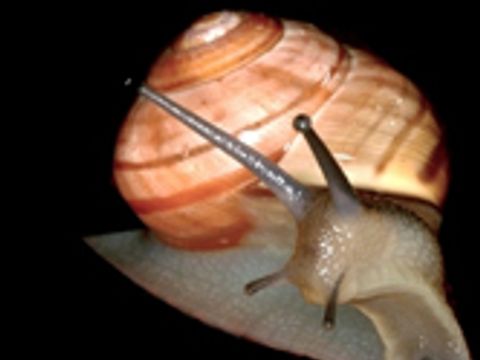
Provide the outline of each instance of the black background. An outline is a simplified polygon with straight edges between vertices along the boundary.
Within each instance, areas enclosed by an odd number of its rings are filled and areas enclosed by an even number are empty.
[[[475,232],[474,188],[468,179],[475,178],[477,150],[472,138],[478,113],[474,101],[476,57],[473,51],[476,23],[470,15],[472,9],[463,8],[460,3],[421,8],[417,3],[395,2],[381,5],[337,3],[322,1],[309,2],[296,0],[288,3],[241,1],[214,1],[182,2],[150,6],[134,4],[108,7],[89,6],[64,8],[57,31],[68,31],[67,40],[58,42],[63,54],[60,83],[75,91],[75,96],[65,103],[64,119],[58,125],[59,133],[66,133],[65,153],[75,160],[69,162],[73,175],[63,183],[65,214],[60,214],[64,226],[62,256],[68,262],[57,269],[54,284],[63,295],[53,301],[55,320],[55,340],[77,353],[87,355],[112,355],[152,353],[155,357],[164,359],[195,356],[214,358],[236,358],[291,359],[292,355],[271,350],[210,328],[180,313],[155,299],[123,277],[82,243],[81,238],[90,234],[117,231],[142,226],[115,191],[111,176],[112,153],[117,131],[135,95],[135,87],[144,77],[151,63],[166,44],[200,15],[225,8],[259,11],[278,16],[311,22],[342,41],[368,50],[378,55],[415,82],[430,100],[445,129],[452,162],[452,183],[445,207],[445,220],[440,235],[449,287],[449,294],[472,351],[478,355],[478,312],[474,305],[479,299],[475,288],[478,284],[475,262],[476,244],[479,237]],[[127,88],[124,84],[127,78],[133,79],[133,85]]]

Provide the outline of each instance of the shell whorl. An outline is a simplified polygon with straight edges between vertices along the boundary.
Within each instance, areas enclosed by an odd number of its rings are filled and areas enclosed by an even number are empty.
[[[254,61],[257,57],[271,49],[282,37],[283,31],[281,23],[271,18],[256,14],[229,12],[224,11],[204,16],[197,21],[176,40],[157,61],[148,80],[149,84],[160,90],[173,90],[218,78],[245,64]]]

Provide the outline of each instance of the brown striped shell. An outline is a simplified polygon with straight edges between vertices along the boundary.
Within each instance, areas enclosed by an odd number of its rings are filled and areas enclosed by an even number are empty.
[[[412,83],[378,59],[366,53],[340,44],[311,25],[290,21],[279,21],[255,14],[220,12],[201,18],[166,50],[152,67],[147,83],[153,88],[163,93],[239,138],[279,164],[289,173],[305,183],[324,187],[324,179],[305,143],[291,127],[292,118],[299,113],[309,113],[314,121],[313,126],[326,142],[355,187],[377,192],[417,198],[438,206],[442,204],[448,180],[448,167],[440,130],[426,101]],[[252,216],[251,207],[275,200],[247,170],[145,99],[139,98],[133,106],[122,128],[116,148],[114,174],[119,190],[140,218],[164,240],[176,246],[192,249],[212,249],[235,245],[262,222],[269,222],[268,216]]]

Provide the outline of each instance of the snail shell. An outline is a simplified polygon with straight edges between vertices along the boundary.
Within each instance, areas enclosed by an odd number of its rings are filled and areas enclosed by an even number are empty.
[[[363,52],[342,46],[310,25],[293,22],[279,22],[259,15],[218,13],[201,19],[177,40],[155,63],[147,80],[148,84],[204,117],[276,161],[289,173],[306,184],[325,186],[322,175],[306,145],[290,126],[293,117],[302,112],[312,115],[315,128],[328,144],[352,183],[358,188],[416,197],[440,206],[446,192],[448,168],[439,128],[433,118],[427,103],[410,82],[377,59]],[[144,222],[172,244],[189,248],[208,248],[234,245],[254,226],[238,200],[239,189],[243,189],[245,196],[254,197],[259,193],[254,176],[181,124],[169,120],[168,115],[145,99],[139,99],[134,105],[120,134],[115,161],[115,179],[122,194]]]
[[[275,347],[321,359],[468,359],[468,353],[460,330],[443,294],[441,260],[434,236],[440,222],[438,210],[445,196],[448,179],[448,164],[440,130],[425,99],[409,81],[372,55],[340,44],[311,25],[269,18],[258,14],[220,12],[203,17],[195,23],[162,54],[152,68],[146,84],[211,122],[276,163],[300,182],[318,190],[321,199],[328,204],[325,178],[305,140],[291,126],[292,119],[299,113],[308,113],[312,119],[312,127],[324,141],[363,201],[390,214],[387,221],[370,216],[346,224],[362,234],[375,227],[361,266],[340,251],[321,242],[323,254],[334,251],[333,267],[329,271],[336,274],[325,289],[310,286],[307,260],[316,250],[294,239],[313,228],[322,233],[322,228],[308,220],[296,224],[296,217],[254,175],[219,149],[181,124],[148,99],[141,97],[135,102],[120,132],[115,155],[114,176],[121,194],[153,233],[145,235],[136,232],[92,238],[88,241],[96,250],[138,283],[158,296],[205,321],[234,333],[246,335]],[[296,270],[289,272],[288,280],[299,288],[309,305],[287,285],[274,288],[247,300],[241,292],[245,283],[284,266],[290,256]],[[374,263],[376,251],[397,227],[402,235],[414,239],[398,247],[394,257],[380,258],[389,264]],[[315,311],[321,311],[320,305],[327,306],[333,292],[334,302],[350,304],[339,308],[334,332],[321,329],[321,320],[315,322]],[[253,319],[263,314],[267,306],[280,317],[252,328],[245,319]],[[295,333],[271,335],[282,321]],[[320,214],[329,219],[328,205]],[[342,267],[344,273],[334,273],[334,266]],[[219,301],[232,303],[231,307],[218,305]],[[402,242],[402,236],[394,237],[393,243]],[[155,237],[172,246],[161,245]]]

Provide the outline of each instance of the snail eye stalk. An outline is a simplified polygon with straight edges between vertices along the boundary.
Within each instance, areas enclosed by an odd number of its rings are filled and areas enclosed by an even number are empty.
[[[304,114],[300,114],[295,117],[293,124],[294,128],[303,134],[324,174],[327,181],[329,191],[335,207],[339,213],[349,215],[358,213],[362,207],[352,186],[341,168],[322,140],[313,129],[311,125],[311,118]]]
[[[225,132],[211,123],[159,93],[144,84],[139,90],[139,93],[155,103],[177,119],[213,144],[238,161],[265,183],[265,184],[290,211],[297,219],[302,219],[314,200],[314,193],[307,187],[295,179],[283,170],[276,164],[258,152]]]

